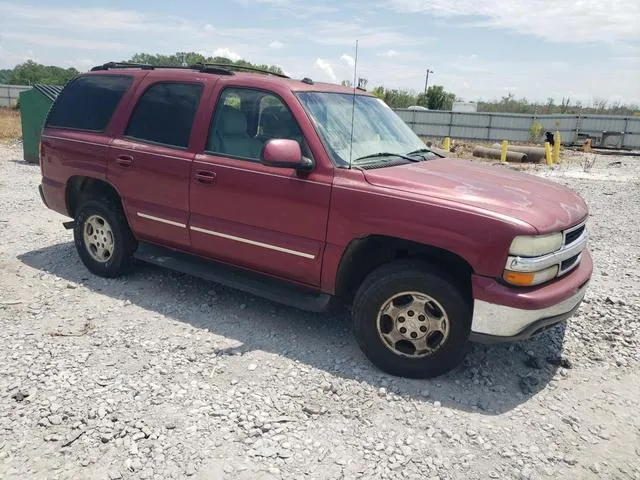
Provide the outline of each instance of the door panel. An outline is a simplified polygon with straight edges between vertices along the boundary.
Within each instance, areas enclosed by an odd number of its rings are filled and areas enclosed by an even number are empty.
[[[111,145],[108,173],[109,179],[120,191],[131,227],[138,238],[168,244],[177,247],[188,247],[190,243],[187,226],[189,213],[189,189],[191,166],[194,157],[193,153],[161,146],[151,145],[127,139],[115,139]]]
[[[320,174],[311,174],[307,177],[300,177],[292,170],[267,167],[256,162],[229,158],[207,154],[196,155],[193,165],[190,199],[191,214],[189,223],[193,249],[198,253],[241,266],[287,278],[310,285],[319,285],[331,186],[330,179]],[[203,184],[194,177],[197,171],[209,171],[215,173],[215,184]]]
[[[212,84],[206,85],[198,81],[177,81],[167,71],[150,71],[136,90],[136,100],[129,103],[127,111],[123,113],[116,136],[111,145],[110,157],[108,161],[108,177],[121,194],[131,227],[138,238],[182,249],[188,249],[190,245],[189,231],[187,227],[189,214],[189,190],[192,164],[195,153],[191,146],[194,135],[194,119],[205,110],[205,102],[199,101],[209,95]]]

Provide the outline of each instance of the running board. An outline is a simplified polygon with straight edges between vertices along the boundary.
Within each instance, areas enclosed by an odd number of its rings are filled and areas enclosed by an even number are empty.
[[[324,312],[330,309],[333,296],[310,289],[290,284],[286,282],[253,272],[198,257],[148,243],[141,242],[133,256],[138,260],[197,277],[267,299],[275,302],[307,311],[316,312]]]

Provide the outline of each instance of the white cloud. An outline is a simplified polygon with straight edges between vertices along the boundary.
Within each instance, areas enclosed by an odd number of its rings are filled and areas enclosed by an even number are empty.
[[[87,39],[78,39],[67,37],[48,35],[31,34],[15,32],[3,32],[2,37],[7,39],[18,40],[25,43],[49,47],[60,47],[68,49],[78,49],[97,50],[118,51],[127,50],[130,46],[123,43],[104,41],[94,41]]]
[[[399,54],[395,50],[391,49],[386,51],[378,53],[378,56],[383,57],[389,57],[387,58],[397,57]]]
[[[339,58],[343,61],[350,67],[352,68],[355,66],[355,62],[354,58],[349,55],[345,54],[344,54]]]
[[[0,44],[0,68],[13,68],[17,64],[22,63],[28,60],[32,60],[40,63],[41,61],[35,54],[33,50],[28,50],[20,52],[13,50],[13,49],[9,51]]]
[[[227,48],[218,48],[213,52],[213,56],[225,57],[233,61],[236,61],[242,59],[242,56],[232,51]]]
[[[58,26],[65,26],[82,27],[90,29],[96,28],[104,30],[147,30],[153,26],[148,15],[139,12],[113,9],[80,7],[54,8],[40,7],[0,2],[0,10],[6,18],[17,18],[34,23],[40,22],[47,27],[54,24]]]
[[[409,46],[413,47],[420,46],[430,43],[433,39],[422,34],[417,36],[404,33],[404,29],[394,30],[388,27],[376,26],[367,21],[346,22],[342,21],[319,21],[314,24],[313,29],[304,29],[296,33],[311,39],[321,45],[330,45],[355,47],[355,40],[359,39],[359,45],[364,48]]]
[[[332,82],[353,78],[352,58],[355,39],[359,39],[358,76],[369,78],[369,86],[423,90],[426,66],[437,72],[429,76],[429,85],[441,84],[448,90],[468,99],[501,97],[504,86],[517,87],[517,95],[540,101],[552,96],[559,100],[563,95],[590,99],[597,96],[640,103],[638,76],[640,65],[640,30],[634,22],[640,15],[640,0],[616,0],[615,7],[603,4],[595,9],[595,0],[566,0],[560,4],[547,0],[457,0],[376,0],[376,8],[362,13],[361,4],[350,0],[318,7],[319,15],[313,15],[304,0],[241,0],[261,21],[253,25],[241,18],[218,23],[217,18],[186,10],[181,17],[170,16],[162,3],[152,8],[132,3],[137,10],[84,7],[64,7],[30,4],[30,0],[1,0],[0,67],[11,67],[29,57],[43,63],[84,68],[111,60],[120,60],[138,52],[171,54],[176,51],[195,51],[258,63],[277,64],[297,78],[308,76]],[[517,33],[551,40],[580,42],[579,54],[568,54],[553,43],[540,41],[533,52],[502,51],[500,42],[520,42],[523,37]],[[437,39],[427,37],[430,31],[407,28],[407,23],[418,12],[424,13],[428,24],[448,24],[454,28],[439,31]],[[441,54],[425,57],[425,45],[432,42]],[[597,58],[598,71],[606,72],[605,76],[593,74],[594,62],[585,62],[583,58]],[[480,53],[473,47],[476,37],[487,46]],[[387,21],[389,11],[379,5],[402,12]],[[302,14],[306,7],[306,21],[299,21],[291,15]],[[340,14],[329,14],[335,5],[340,7]],[[485,38],[488,31],[497,41]],[[463,38],[464,42],[450,41],[454,38]],[[603,46],[593,41],[610,42]]]
[[[640,2],[636,0],[618,0],[612,3],[599,0],[564,0],[560,2],[553,0],[387,0],[387,5],[398,11],[406,13],[424,13],[443,18],[469,18],[469,23],[462,22],[462,26],[489,27],[497,27],[521,33],[526,33],[551,41],[572,43],[601,42],[609,43],[619,40],[631,39],[640,40],[640,29],[637,22],[640,17]],[[483,20],[471,21],[471,17],[479,17]],[[455,25],[460,26],[461,19]]]
[[[337,77],[330,62],[327,61],[321,58],[317,58],[313,66],[320,69],[333,81],[337,81]]]
[[[310,3],[306,0],[236,0],[236,2],[241,4],[246,8],[251,7],[255,8],[256,4],[266,5],[275,9],[284,14],[290,15],[300,19],[304,19],[324,14],[333,13],[339,11],[338,7],[334,6]]]

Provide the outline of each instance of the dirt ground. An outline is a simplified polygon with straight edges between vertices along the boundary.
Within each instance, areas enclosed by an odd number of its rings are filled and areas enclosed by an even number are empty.
[[[20,138],[22,134],[21,130],[20,115],[18,110],[8,108],[0,107],[0,143],[6,143]]]
[[[0,145],[0,479],[151,479],[184,478],[235,480],[312,479],[639,479],[640,471],[640,158],[567,155],[562,164],[551,169],[541,165],[529,167],[530,172],[570,186],[583,196],[591,209],[588,228],[595,269],[584,304],[573,319],[528,341],[507,345],[471,345],[463,365],[446,375],[426,382],[392,377],[372,367],[357,347],[346,315],[315,315],[288,308],[198,279],[142,264],[128,278],[109,280],[91,275],[78,260],[70,232],[61,227],[65,218],[45,208],[38,195],[39,166],[24,164],[20,147]]]

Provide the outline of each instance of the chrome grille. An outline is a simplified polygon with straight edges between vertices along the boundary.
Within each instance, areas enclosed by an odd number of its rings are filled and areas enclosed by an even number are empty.
[[[572,230],[570,230],[565,233],[565,237],[564,244],[567,245],[571,244],[581,236],[586,227],[585,223]]]
[[[563,231],[563,246],[558,250],[548,254],[537,257],[526,257],[508,256],[505,269],[513,271],[526,272],[537,272],[554,265],[558,265],[558,277],[562,276],[576,268],[580,263],[583,251],[587,244],[587,231],[585,225],[586,221]]]
[[[583,223],[568,229],[563,232],[564,237],[563,248],[567,248],[583,237],[586,233],[586,222]],[[578,266],[581,260],[582,254],[581,250],[580,253],[564,260],[560,263],[558,276],[561,276],[569,272]]]
[[[580,256],[580,254],[578,254],[566,260],[562,261],[560,268],[560,272],[564,272],[568,270],[575,265],[578,260]]]

